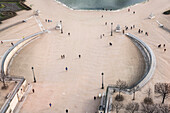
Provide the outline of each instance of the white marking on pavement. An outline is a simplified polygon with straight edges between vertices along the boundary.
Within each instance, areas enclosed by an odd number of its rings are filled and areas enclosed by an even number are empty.
[[[33,16],[30,17],[24,20],[26,21],[30,20]]]
[[[37,16],[34,16],[35,19],[40,28],[41,31],[45,31],[45,29],[42,24],[40,20],[35,17]]]
[[[163,27],[165,25],[161,24],[157,19],[156,22],[160,25],[158,26]]]
[[[10,39],[8,40],[0,40],[3,42],[8,42],[17,41],[21,39]]]

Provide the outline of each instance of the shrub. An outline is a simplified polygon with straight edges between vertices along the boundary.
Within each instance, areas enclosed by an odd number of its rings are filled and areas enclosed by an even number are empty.
[[[115,100],[118,101],[123,101],[124,99],[123,95],[118,95],[120,94],[116,95]]]
[[[147,104],[153,104],[153,102],[152,98],[148,97],[147,96],[144,100],[144,103]]]

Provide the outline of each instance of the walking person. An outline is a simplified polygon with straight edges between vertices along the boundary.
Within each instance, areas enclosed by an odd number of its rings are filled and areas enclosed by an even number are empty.
[[[33,94],[35,91],[33,88],[32,90]]]
[[[14,46],[14,45],[12,41],[11,45]]]
[[[125,30],[122,31],[124,35],[125,31]]]
[[[100,35],[100,39],[102,39],[102,35]]]
[[[66,109],[66,113],[68,113],[68,109]]]
[[[62,20],[60,20],[60,24],[62,24]]]
[[[148,32],[145,32],[145,35],[148,36]]]
[[[66,67],[65,70],[68,71],[68,67]]]
[[[81,58],[81,55],[79,55],[79,58]]]
[[[50,102],[49,104],[50,108],[52,105]]]
[[[61,34],[63,34],[63,29],[61,27]]]
[[[128,30],[128,27],[126,27],[126,30]]]
[[[142,31],[139,29],[138,32],[139,33]]]
[[[112,43],[110,41],[109,45],[112,46]]]
[[[96,96],[94,96],[94,100],[96,100]]]
[[[161,46],[161,44],[159,44],[158,47],[159,49]]]

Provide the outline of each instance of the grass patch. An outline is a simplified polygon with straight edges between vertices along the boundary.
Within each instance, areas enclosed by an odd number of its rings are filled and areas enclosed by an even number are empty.
[[[22,7],[18,1],[16,4],[16,5],[23,10],[25,9],[23,6]]]
[[[0,17],[4,18],[3,17],[5,16],[0,13]]]
[[[0,8],[4,8],[5,6],[6,5],[0,4]]]
[[[17,15],[16,12],[22,10],[31,10],[31,8],[23,3],[25,0],[0,0],[0,9],[3,8],[2,12],[1,10],[0,13],[0,21],[2,21],[15,16]]]
[[[2,21],[13,17],[17,15],[15,12],[9,11],[5,11],[7,12],[1,12],[0,15],[0,21]]]
[[[0,2],[0,4],[3,3],[17,3],[15,2]]]

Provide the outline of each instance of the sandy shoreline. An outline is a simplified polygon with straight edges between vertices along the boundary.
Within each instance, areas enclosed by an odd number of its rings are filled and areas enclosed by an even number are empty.
[[[47,3],[46,0],[30,0],[26,2],[26,5],[33,4],[33,10],[40,10],[41,12],[39,18],[46,29],[50,29],[50,33],[42,35],[41,38],[36,40],[29,45],[23,48],[20,52],[14,59],[10,67],[10,76],[24,76],[28,82],[33,82],[31,68],[34,65],[37,80],[38,82],[32,85],[36,92],[34,94],[30,93],[21,110],[21,113],[35,113],[39,112],[44,113],[48,112],[53,113],[53,112],[62,113],[67,107],[71,112],[78,113],[93,113],[97,110],[98,102],[93,100],[93,97],[99,93],[105,92],[105,90],[100,89],[101,85],[101,72],[105,73],[104,75],[105,89],[108,84],[114,84],[119,79],[126,80],[128,83],[133,84],[132,78],[138,79],[137,77],[141,76],[143,71],[143,58],[140,52],[128,38],[121,34],[114,33],[112,37],[110,35],[110,23],[114,22],[114,29],[118,23],[123,29],[125,25],[129,27],[132,25],[136,25],[135,29],[126,31],[135,35],[148,44],[154,52],[157,59],[157,65],[155,73],[152,79],[141,91],[141,93],[136,93],[139,98],[135,101],[141,101],[144,97],[143,95],[146,89],[150,87],[153,89],[155,83],[160,82],[169,82],[170,78],[168,74],[170,66],[170,60],[168,56],[170,55],[169,48],[170,48],[169,41],[170,34],[167,32],[159,28],[155,20],[158,20],[163,23],[166,27],[170,29],[170,25],[168,20],[170,16],[165,16],[160,13],[170,7],[167,0],[160,1],[158,0],[151,0],[148,2],[139,4],[131,7],[131,12],[127,12],[127,7],[119,11],[82,11],[70,10],[55,1],[51,0]],[[27,36],[36,32],[40,31],[39,27],[34,19],[30,19],[27,23],[14,27],[0,33],[0,40],[21,38],[23,35]],[[2,28],[18,20],[19,20],[31,17],[33,11],[21,11],[18,16],[5,21],[0,28]],[[64,34],[62,34],[58,31],[54,30],[56,23],[60,21],[62,19]],[[163,53],[163,48],[157,49],[157,44],[164,44],[165,42],[167,51]],[[138,34],[137,32],[139,28],[150,34],[147,38],[144,34]],[[0,49],[0,53],[2,53],[11,45],[5,44],[0,46],[4,49]],[[156,15],[156,19],[152,20],[147,19],[147,18],[151,12]],[[45,19],[50,19],[54,21],[51,23],[45,22]],[[63,54],[67,55],[65,59],[59,58]],[[105,36],[100,40],[100,34],[105,34]],[[69,68],[68,73],[64,70],[66,66]],[[110,42],[114,43],[112,47],[107,44]],[[83,55],[81,59],[77,58],[79,54]],[[52,104],[52,109],[47,105],[51,102]],[[132,14],[132,11],[136,11],[136,14]],[[106,21],[109,25],[104,25]],[[66,34],[70,32],[70,37]],[[104,17],[100,18],[102,14]]]

